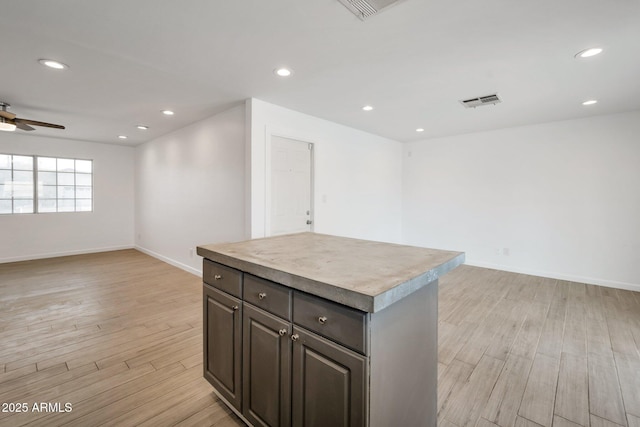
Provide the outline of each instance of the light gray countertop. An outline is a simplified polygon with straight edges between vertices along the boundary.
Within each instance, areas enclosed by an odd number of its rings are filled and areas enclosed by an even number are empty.
[[[377,312],[423,287],[464,262],[464,253],[355,239],[312,233],[299,233],[238,242],[197,246],[198,255],[211,260],[287,286],[291,288],[303,291],[367,312]]]

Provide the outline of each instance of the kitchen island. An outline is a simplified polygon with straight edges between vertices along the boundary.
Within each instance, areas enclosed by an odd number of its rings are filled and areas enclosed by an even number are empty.
[[[204,375],[218,394],[247,424],[257,426],[436,426],[437,396],[437,294],[438,278],[465,261],[463,253],[369,241],[311,233],[300,233],[232,243],[198,246],[198,255],[203,256]]]

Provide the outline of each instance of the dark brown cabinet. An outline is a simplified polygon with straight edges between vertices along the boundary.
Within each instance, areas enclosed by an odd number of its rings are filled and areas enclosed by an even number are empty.
[[[294,339],[292,381],[292,418],[294,427],[349,427],[360,427],[365,425],[366,358],[302,329],[294,327],[292,338]]]
[[[242,301],[205,284],[204,289],[203,326],[204,376],[228,402],[241,411],[242,335]]]
[[[244,359],[243,386],[243,414],[254,426],[278,426],[287,427],[291,425],[291,348],[292,342],[290,338],[292,327],[290,323],[253,306],[246,304],[244,308],[243,327],[243,355]]]
[[[204,259],[204,376],[214,387],[217,393],[247,425],[266,427],[385,427],[391,425],[436,427],[436,413],[437,343],[437,279],[411,295],[376,313],[368,313]]]

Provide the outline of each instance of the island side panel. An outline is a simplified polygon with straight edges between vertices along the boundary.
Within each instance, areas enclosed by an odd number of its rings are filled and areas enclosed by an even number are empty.
[[[371,314],[370,391],[370,427],[382,427],[391,425],[436,427],[437,417],[437,328],[438,306],[438,280],[434,280],[411,295],[378,312]]]

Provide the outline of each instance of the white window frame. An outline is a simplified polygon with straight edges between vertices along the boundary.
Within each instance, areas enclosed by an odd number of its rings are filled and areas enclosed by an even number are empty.
[[[11,215],[37,214],[54,213],[72,213],[93,212],[94,206],[94,202],[93,159],[82,159],[51,156],[29,155],[10,153],[0,153],[0,155],[6,156],[10,156],[10,169],[0,166],[2,170],[9,170],[11,174],[11,181],[8,182],[11,187],[11,197],[4,197],[4,194],[0,194],[0,200],[5,201],[9,200],[11,203],[11,212],[0,213],[0,216]],[[13,180],[16,169],[14,169],[14,156],[32,158],[33,169],[30,171],[32,177],[31,182],[33,193],[31,198],[16,199],[14,192],[14,182]],[[28,200],[32,201],[32,212],[15,212],[15,200]],[[52,159],[56,162],[54,170],[40,170],[39,159]],[[55,173],[55,184],[44,184],[39,178],[39,174]],[[69,172],[58,170],[59,160],[73,162],[73,170]],[[60,174],[72,174],[73,178],[73,184],[61,185],[59,182]],[[46,200],[55,200],[55,210],[41,209],[40,202]],[[43,186],[55,188],[55,197],[45,197],[41,192]],[[78,161],[83,162],[90,162],[90,172],[78,172]],[[78,185],[78,175],[87,175],[90,177],[88,185]],[[88,189],[91,197],[78,197],[78,188],[83,189]],[[61,201],[72,201],[73,208],[61,208]],[[73,197],[63,197],[62,191],[68,191],[71,186],[73,193]],[[79,201],[88,200],[89,204],[83,207]],[[7,182],[1,182],[1,184],[7,185]],[[66,186],[66,190],[62,189]]]

